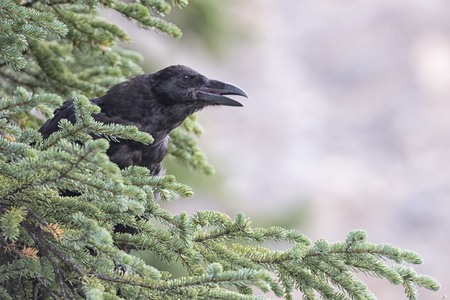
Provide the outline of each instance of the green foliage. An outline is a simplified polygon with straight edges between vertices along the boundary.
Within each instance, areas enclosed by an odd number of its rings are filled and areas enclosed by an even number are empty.
[[[177,37],[180,29],[156,16],[168,14],[171,7],[167,1],[155,0],[126,3],[118,1],[89,1],[21,1],[0,1],[0,85],[1,89],[0,114],[0,299],[34,298],[75,299],[259,299],[252,294],[254,288],[292,300],[294,290],[302,291],[304,299],[372,299],[376,298],[354,274],[359,273],[385,278],[394,285],[402,284],[408,299],[417,299],[417,287],[438,290],[439,283],[428,276],[418,274],[403,263],[420,264],[422,260],[418,254],[389,245],[368,243],[364,230],[352,231],[345,241],[331,244],[321,238],[313,244],[301,232],[277,227],[255,228],[242,212],[232,218],[220,212],[200,211],[190,216],[183,212],[175,215],[164,208],[165,202],[177,197],[189,198],[194,194],[189,187],[176,181],[175,176],[151,177],[148,168],[134,166],[121,170],[106,155],[110,140],[129,139],[152,144],[152,137],[133,126],[99,123],[90,114],[99,112],[99,107],[91,104],[83,94],[94,96],[102,93],[111,85],[141,71],[139,55],[119,49],[114,43],[129,39],[120,28],[96,17],[95,10],[98,6],[114,9],[145,28],[152,28]],[[194,115],[172,134],[169,155],[195,170],[210,174],[213,170],[191,135],[200,135],[202,130]],[[52,109],[61,104],[62,98],[74,95],[76,123],[61,120],[60,129],[44,141],[36,128],[35,116],[37,111],[50,118]],[[168,264],[181,263],[190,275],[177,278],[168,272],[163,272],[139,257],[133,249],[146,251]],[[137,234],[115,233],[112,228],[118,224],[140,228]],[[282,252],[264,247],[265,242],[281,242],[291,246]],[[186,1],[174,1],[175,5],[184,6]],[[74,196],[61,196],[63,190]],[[162,201],[155,199],[155,193],[159,194]]]
[[[139,55],[122,49],[116,46],[116,41],[129,41],[127,34],[116,25],[99,18],[95,12],[96,7],[104,7],[115,10],[144,28],[152,28],[178,38],[181,34],[178,27],[158,17],[167,14],[170,10],[170,5],[165,1],[157,0],[128,3],[113,0],[105,1],[30,1],[23,6],[17,5],[15,1],[1,0],[0,5],[0,66],[0,86],[3,92],[10,95],[14,86],[23,85],[35,92],[46,92],[59,94],[64,97],[70,97],[77,93],[94,96],[103,94],[110,86],[123,80],[128,77],[142,72],[140,64],[142,59]],[[177,5],[184,6],[184,1],[175,1]]]
[[[195,141],[190,134],[190,131],[198,135],[198,131],[196,126],[194,129],[190,128],[192,119],[188,118],[182,126],[176,130],[173,131],[170,136],[172,140],[168,148],[168,152],[169,156],[174,158],[184,165],[194,170],[200,171],[205,174],[210,174],[214,173],[214,168],[207,160],[206,154],[200,149]]]
[[[25,219],[26,212],[23,208],[11,207],[11,209],[5,212],[0,219],[0,227],[2,231],[4,238],[11,241],[15,242],[19,236],[19,227],[20,223]]]
[[[27,7],[17,5],[11,1],[3,0],[0,3],[0,14],[2,21],[0,25],[0,54],[6,64],[15,69],[21,69],[26,65],[26,61],[22,54],[28,47],[28,40],[44,40],[50,33],[61,37],[68,33],[67,26],[56,18],[54,14],[37,10]]]

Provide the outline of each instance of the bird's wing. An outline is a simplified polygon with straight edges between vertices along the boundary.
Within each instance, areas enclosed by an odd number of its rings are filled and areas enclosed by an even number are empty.
[[[122,168],[132,165],[139,165],[142,160],[142,148],[143,144],[131,141],[121,140],[120,143],[110,142],[110,147],[107,153],[112,161],[116,163]],[[51,134],[59,130],[58,124],[61,119],[66,119],[75,124],[75,113],[73,100],[68,101],[64,102],[62,106],[54,111],[54,117],[46,122],[39,130],[43,136],[46,140]],[[122,124],[127,122],[118,116],[109,116],[105,113],[95,114],[94,118],[98,121],[106,123],[115,123]],[[98,136],[93,136],[94,138],[98,138]]]
[[[137,165],[141,162],[142,158],[142,151],[137,143],[133,141],[125,140],[120,140],[120,143],[110,142],[110,146],[107,153],[110,158],[110,160],[117,164],[122,169],[129,166],[133,165]]]
[[[150,170],[152,175],[162,175],[162,164],[161,162],[166,154],[167,150],[167,145],[166,141],[154,143],[155,144],[145,145],[139,142],[128,140],[120,140],[120,143],[110,142],[110,147],[107,151],[110,160],[117,164],[122,169],[132,165],[144,166]]]
[[[74,108],[73,100],[69,100],[69,101],[64,102],[62,106],[54,111],[54,117],[51,119],[47,120],[47,121],[39,130],[43,136],[44,139],[47,139],[51,134],[59,129],[58,124],[61,119],[68,119],[70,122],[75,123],[75,119]]]

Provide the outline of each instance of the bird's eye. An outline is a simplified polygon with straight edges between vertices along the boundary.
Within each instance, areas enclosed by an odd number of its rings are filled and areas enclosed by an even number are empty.
[[[191,76],[187,75],[184,75],[183,79],[186,80],[192,79],[191,78]]]

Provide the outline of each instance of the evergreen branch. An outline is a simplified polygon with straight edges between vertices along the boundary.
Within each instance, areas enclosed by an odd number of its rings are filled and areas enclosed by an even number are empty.
[[[61,298],[59,294],[55,291],[49,288],[41,278],[37,276],[35,276],[35,280],[36,280],[39,282],[37,286],[35,288],[34,298],[32,299],[38,299],[40,289],[41,285],[50,295],[54,300],[58,300]]]
[[[216,262],[220,262],[224,267],[226,269],[246,268],[253,269],[259,269],[259,267],[249,259],[239,253],[235,251],[229,251],[228,247],[221,243],[211,242],[206,242],[201,244],[197,244],[194,246],[196,250],[200,252],[206,262],[211,263]]]
[[[64,21],[66,25],[70,28],[68,38],[71,39],[74,44],[81,48],[79,44],[86,43],[92,46],[98,46],[101,48],[111,45],[115,39],[122,41],[129,41],[127,34],[116,25],[95,18],[84,11],[81,13],[74,12],[70,14],[66,13],[67,7],[65,6],[53,6],[52,8],[60,19]]]
[[[8,243],[4,236],[1,233],[0,236],[0,240],[5,248],[4,253],[9,252],[14,253],[16,259],[20,258],[21,256],[20,251],[15,247],[14,247],[10,245],[15,245],[14,243],[12,244]],[[3,271],[3,273],[7,273],[9,271]]]
[[[14,96],[11,98],[2,98],[0,101],[0,117],[10,117],[13,113],[22,112],[28,112],[34,108],[39,108],[43,114],[48,115],[50,114],[49,109],[56,106],[61,104],[61,98],[54,94],[49,94],[47,93],[39,95],[34,95],[28,92],[22,87],[17,87],[14,91]]]
[[[102,280],[114,282],[122,284],[126,284],[129,285],[142,287],[147,288],[152,288],[154,287],[150,285],[142,282],[131,280],[124,279],[116,277],[112,277],[102,274],[91,271],[87,272],[88,275],[92,275]]]
[[[9,1],[4,0],[0,2],[0,17],[2,20],[2,25],[0,25],[0,55],[4,60],[7,65],[17,70],[24,68],[27,63],[21,53],[27,49],[29,40],[43,40],[49,34],[55,34],[63,36],[67,33],[67,27],[52,14],[47,12],[41,12],[31,8],[18,5]]]
[[[220,240],[227,239],[231,239],[235,237],[243,231],[246,227],[247,226],[243,225],[239,227],[236,227],[238,226],[231,228],[225,228],[224,230],[216,231],[214,233],[206,234],[202,235],[204,236],[198,236],[193,240],[196,242],[201,243],[206,241],[207,240],[212,240],[216,239]]]
[[[168,154],[172,157],[176,158],[178,162],[194,170],[199,171],[204,174],[209,175],[214,173],[214,168],[208,161],[205,153],[201,151],[196,142],[194,138],[187,133],[180,129],[176,129],[170,133],[171,142],[168,146]],[[194,125],[188,125],[188,127]]]
[[[63,178],[68,177],[67,175],[75,168],[77,168],[81,163],[84,160],[91,154],[93,150],[92,149],[88,149],[83,156],[79,157],[77,161],[73,164],[69,166],[69,167],[66,171],[61,173],[59,177],[55,180],[60,180]]]
[[[41,283],[52,296],[53,298],[56,294],[59,298],[64,297],[65,300],[69,294],[66,288],[66,283],[64,279],[64,271],[47,251],[47,249],[49,250],[60,260],[81,276],[86,279],[86,273],[83,269],[72,262],[70,258],[64,255],[51,244],[42,234],[47,232],[42,232],[40,229],[35,227],[31,224],[27,222],[22,222],[23,226],[28,232],[30,236],[39,247],[41,251],[50,262],[53,267],[54,272],[58,279],[58,284],[61,290],[61,294],[57,293],[57,292],[50,289],[45,283],[41,282]],[[72,299],[76,299],[76,297],[69,297]],[[82,296],[85,293],[81,293]]]
[[[195,225],[206,226],[216,226],[218,227],[206,233],[198,232],[194,239],[197,242],[202,242],[206,240],[229,240],[239,238],[243,238],[260,242],[268,240],[280,241],[285,240],[294,243],[305,243],[306,245],[310,244],[310,240],[296,230],[289,230],[279,227],[271,227],[267,229],[259,228],[251,228],[250,224],[250,220],[246,219],[243,213],[236,214],[234,222],[227,216],[221,213],[208,211],[199,211],[191,218]]]
[[[39,76],[36,74],[32,74],[30,69],[25,67],[19,74],[19,72],[15,72],[7,67],[1,68],[1,76],[3,77],[4,81],[9,83],[10,85],[15,87],[20,86],[27,86],[31,90],[36,90],[41,88],[41,84],[39,80]],[[31,77],[34,80],[30,80]]]
[[[170,176],[152,177],[148,169],[134,166],[121,171],[106,155],[107,141],[133,140],[146,144],[154,142],[149,135],[138,131],[136,127],[99,123],[91,116],[100,110],[84,96],[75,97],[76,121],[72,123],[66,120],[59,124],[61,130],[44,141],[36,129],[40,124],[31,114],[33,108],[39,108],[46,117],[51,116],[53,108],[61,104],[61,95],[67,100],[80,93],[95,97],[125,78],[142,72],[140,55],[117,47],[117,41],[128,41],[127,34],[116,25],[98,18],[95,10],[101,6],[115,10],[142,27],[180,37],[179,28],[159,17],[170,12],[171,4],[163,0],[120,1],[116,0],[85,1],[15,1],[0,0],[0,88],[3,97],[0,102],[0,243],[4,248],[0,266],[0,298],[13,299],[50,297],[54,299],[102,298],[122,298],[178,299],[187,298],[210,299],[254,299],[252,287],[274,292],[276,296],[291,299],[294,289],[299,290],[305,299],[374,299],[373,295],[355,275],[358,271],[370,276],[386,278],[391,284],[403,284],[407,298],[417,299],[417,287],[433,290],[440,289],[437,281],[398,264],[405,262],[419,265],[423,261],[418,254],[389,245],[368,243],[365,231],[352,231],[345,241],[331,244],[322,239],[310,247],[310,241],[298,231],[278,227],[254,228],[244,214],[239,213],[233,218],[217,212],[200,211],[189,218],[185,212],[175,215],[162,207],[163,203],[154,199],[157,192],[165,202],[177,194],[185,198],[192,197],[193,191]],[[213,170],[194,138],[203,132],[195,116],[191,116],[171,136],[168,154],[190,168],[212,174]],[[135,253],[125,253],[130,248],[147,250],[169,264],[179,260],[191,275],[174,279],[169,272],[161,272],[146,263]],[[268,241],[287,241],[292,247],[284,251],[274,251],[254,243],[262,243]],[[113,227],[118,224],[131,226],[140,230],[136,235],[113,233]],[[60,191],[74,191],[78,196],[61,196]],[[171,5],[184,6],[187,0],[173,0]],[[397,263],[390,266],[385,261]]]
[[[55,256],[79,275],[83,278],[86,278],[86,272],[80,267],[73,263],[71,259],[63,254],[53,245],[44,237],[43,237],[40,229],[35,227],[31,224],[27,222],[23,222],[23,226],[29,233],[31,237],[35,242],[36,244],[41,245],[40,249],[49,249]]]
[[[3,213],[0,219],[0,226],[2,233],[5,237],[5,238],[14,242],[18,239],[19,235],[19,224],[25,219],[24,211],[22,207],[16,208],[18,207],[13,207],[8,211]]]
[[[66,300],[68,293],[66,289],[65,278],[64,280],[65,274],[65,273],[53,258],[48,252],[47,253],[46,247],[41,247],[41,251],[44,255],[50,262],[53,267],[54,273],[55,273],[60,290],[60,293],[53,292],[56,294],[61,298],[62,297]],[[70,298],[74,299],[73,297]]]
[[[32,217],[36,219],[39,223],[45,226],[47,226],[50,224],[46,221],[41,217],[37,214],[31,209],[29,207],[25,207],[25,208]]]
[[[166,1],[160,0],[141,0],[140,3],[146,6],[151,8],[157,13],[161,15],[166,15],[170,13],[171,7]]]
[[[18,186],[16,189],[12,190],[6,194],[2,195],[2,196],[1,200],[10,198],[18,194],[31,187],[35,186],[35,182],[26,182],[28,183],[24,183]],[[6,204],[2,203],[2,205],[8,205]]]
[[[161,176],[152,176],[147,168],[136,166],[132,166],[122,170],[122,176],[126,181],[127,184],[131,184],[143,188],[148,186],[149,187],[160,195],[163,200],[168,201],[171,197],[171,193],[175,193],[185,198],[193,197],[193,192],[191,188],[186,185],[177,182],[173,175]]]
[[[60,131],[53,133],[45,140],[41,142],[36,146],[40,150],[45,150],[55,146],[59,141],[64,139],[75,140],[74,137],[79,139],[81,133],[83,133],[88,129],[88,125],[80,125],[76,126],[73,126],[71,131],[67,130]],[[65,129],[67,122],[61,121],[60,126],[64,129]]]
[[[144,1],[144,3],[133,3],[127,4],[122,2],[116,1],[108,1],[108,3],[103,3],[108,7],[110,7],[120,13],[128,19],[137,21],[140,26],[146,29],[150,29],[150,28],[158,30],[168,35],[176,38],[180,38],[182,34],[180,29],[175,25],[164,20],[159,18],[153,17],[150,14],[149,8],[142,4],[149,4],[148,1]],[[154,5],[153,8],[157,8]]]
[[[157,228],[149,228],[149,225],[142,225],[144,221],[140,220],[137,225],[142,231],[141,233],[133,235],[128,234],[114,233],[113,237],[115,242],[120,245],[126,245],[134,247],[138,249],[140,248],[150,250],[155,254],[169,262],[173,262],[177,258],[187,258],[191,260],[195,263],[200,263],[200,258],[196,252],[189,248],[187,248],[180,244],[178,235],[166,233],[167,231]],[[148,224],[148,220],[144,222]]]
[[[54,50],[51,42],[30,42],[30,48],[38,65],[47,78],[55,82],[55,86],[62,86],[66,89],[79,90],[83,91],[89,94],[93,92],[95,88],[91,83],[80,79],[70,72],[69,66],[65,64],[59,56]]]
[[[138,286],[165,293],[175,293],[181,295],[185,295],[186,291],[184,290],[197,286],[210,286],[212,283],[214,287],[220,284],[225,284],[225,283],[234,285],[243,283],[244,282],[252,282],[264,291],[267,291],[271,289],[265,284],[273,280],[269,273],[265,271],[256,271],[248,269],[243,269],[236,272],[234,271],[230,271],[222,272],[210,275],[207,274],[199,276],[195,276],[187,278],[186,277],[167,281],[163,281],[153,284],[144,283],[142,281],[126,279],[116,277],[112,277],[94,272],[88,272],[88,274],[103,280],[129,285]]]

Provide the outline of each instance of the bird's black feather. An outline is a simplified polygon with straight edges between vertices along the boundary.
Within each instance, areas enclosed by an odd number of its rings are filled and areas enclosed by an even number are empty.
[[[209,79],[197,72],[185,66],[178,65],[168,67],[153,74],[137,75],[122,83],[115,85],[103,96],[89,101],[101,108],[101,112],[92,116],[95,120],[105,123],[114,123],[126,125],[134,125],[141,131],[149,133],[154,138],[154,142],[149,145],[130,140],[111,141],[107,153],[111,161],[115,163],[122,169],[132,165],[137,165],[146,167],[150,170],[152,175],[160,175],[162,171],[162,161],[168,150],[168,136],[172,130],[181,124],[191,114],[207,106],[216,105],[243,106],[238,102],[222,95],[232,94],[246,96],[245,92],[233,85]],[[54,112],[54,117],[46,122],[40,129],[44,139],[48,138],[52,133],[58,130],[58,124],[61,119],[66,119],[75,124],[75,114],[73,100],[65,102],[61,107]],[[131,232],[126,229],[119,232]]]
[[[115,85],[103,96],[89,101],[101,107],[101,112],[93,115],[95,120],[105,123],[113,123],[136,126],[140,131],[146,132],[153,136],[154,142],[148,145],[129,140],[122,140],[118,143],[112,141],[107,153],[112,161],[122,168],[132,165],[144,166],[150,169],[152,175],[158,175],[161,171],[161,163],[167,152],[168,134],[178,126],[191,114],[207,106],[214,105],[231,105],[236,106],[237,102],[221,95],[232,94],[246,96],[245,92],[232,85],[209,79],[197,72],[185,66],[178,65],[168,67],[153,74],[137,75],[122,83]],[[58,130],[58,124],[61,119],[66,119],[73,123],[75,122],[73,99],[65,102],[62,106],[54,112],[54,117],[46,122],[40,130],[45,140],[50,134]]]

